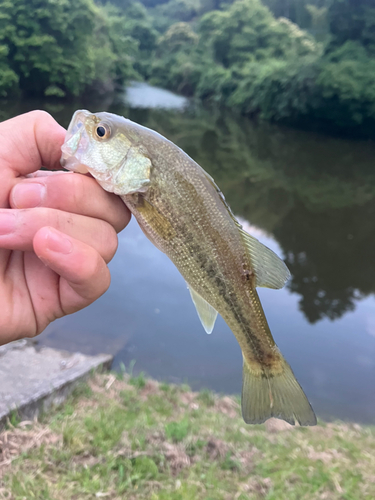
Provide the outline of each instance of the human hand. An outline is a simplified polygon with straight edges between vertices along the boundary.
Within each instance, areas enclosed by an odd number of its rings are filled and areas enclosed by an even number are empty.
[[[42,332],[50,322],[64,315],[73,313],[89,305],[106,291],[110,282],[110,275],[107,264],[112,258],[117,248],[117,232],[121,231],[130,220],[130,213],[120,198],[103,190],[92,177],[72,173],[40,171],[41,166],[51,169],[60,169],[61,146],[66,132],[47,112],[34,111],[0,123],[0,345],[24,337],[32,337]]]

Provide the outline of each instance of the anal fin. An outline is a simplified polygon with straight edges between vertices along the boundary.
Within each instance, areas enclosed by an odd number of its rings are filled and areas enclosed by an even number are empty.
[[[217,315],[217,311],[204,299],[194,290],[188,285],[189,290],[194,304],[201,322],[206,332],[206,333],[210,334],[213,330]]]

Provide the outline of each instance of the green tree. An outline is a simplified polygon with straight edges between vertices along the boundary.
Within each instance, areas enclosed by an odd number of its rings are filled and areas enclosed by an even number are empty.
[[[283,100],[284,94],[280,89],[287,80],[298,73],[298,62],[305,58],[314,59],[320,54],[321,48],[312,37],[286,18],[275,20],[270,11],[257,0],[238,0],[229,6],[227,10],[211,12],[203,16],[198,26],[200,37],[199,47],[202,53],[211,54],[212,63],[207,65],[197,87],[197,92],[200,97],[223,102],[227,105],[239,108],[246,113],[257,113],[261,111],[263,116],[275,119],[284,117],[289,97]],[[295,81],[291,86],[291,99],[295,102],[297,86]],[[280,101],[272,116],[272,108],[275,104],[275,98]],[[302,99],[301,108],[305,105]],[[303,78],[298,78],[299,84]]]
[[[313,23],[320,17],[318,25],[322,22],[326,11],[330,6],[333,0],[262,0],[262,3],[268,7],[276,18],[285,17],[297,24],[302,28],[310,31],[315,34],[316,24]],[[329,30],[324,26],[325,34]]]
[[[375,4],[374,0],[332,0],[328,13],[328,18],[330,27],[330,31],[332,35],[332,45],[328,48],[333,48],[342,45],[348,41],[356,41],[362,44],[364,47],[372,52],[375,52]]]
[[[368,120],[375,120],[375,90],[374,86],[375,72],[375,59],[369,56],[364,46],[357,42],[349,41],[330,53],[322,60],[320,72],[316,80],[319,93],[325,102],[325,107],[320,110],[328,114],[344,127],[363,124]]]
[[[159,38],[158,45],[158,50],[164,53],[168,51],[174,53],[179,51],[190,52],[192,48],[196,47],[198,40],[198,35],[191,29],[190,25],[184,22],[180,22],[174,24],[168,29],[164,35]]]
[[[204,15],[201,20],[198,29],[204,43],[212,47],[214,60],[227,68],[234,64],[242,65],[248,62],[263,60],[270,58],[281,58],[302,56],[316,51],[316,44],[313,38],[286,19],[275,20],[271,12],[257,0],[237,0],[226,11],[215,11]]]
[[[159,39],[156,54],[158,56],[151,66],[151,82],[165,87],[174,89],[186,95],[193,95],[201,75],[203,61],[200,55],[197,51],[198,35],[194,32],[189,24],[183,22],[179,22],[172,25]]]
[[[328,32],[328,15],[327,17],[328,10],[326,6],[320,7],[315,6],[317,5],[310,4],[306,4],[306,11],[309,13],[310,17],[311,26],[309,31],[313,34],[315,38],[322,41],[322,40],[326,39]]]
[[[2,14],[0,29],[0,42],[8,47],[8,61],[10,66],[19,77],[19,84],[23,91],[40,94],[47,93],[65,94],[67,92],[74,94],[79,94],[84,86],[94,77],[94,56],[91,44],[95,22],[96,10],[94,4],[89,0],[77,0],[73,2],[66,0],[62,0],[58,2],[51,0],[0,0],[0,10]]]
[[[8,47],[5,45],[0,45],[0,97],[6,97],[14,92],[14,88],[18,86],[18,78],[15,72],[9,67],[7,58],[9,51]]]
[[[148,77],[150,72],[150,64],[159,34],[153,26],[153,21],[147,10],[141,3],[136,0],[116,0],[106,1],[102,1],[104,11],[108,17],[108,32],[113,46],[113,50],[117,57],[116,68],[116,72],[121,82],[130,78],[137,78]]]
[[[64,96],[81,94],[88,86],[102,87],[106,88],[117,78],[123,79],[132,69],[132,63],[126,57],[132,52],[134,44],[120,33],[112,16],[96,6],[92,0],[0,0],[0,45],[4,48],[2,52],[11,71],[18,77],[20,89],[27,94]],[[7,80],[12,79],[15,84],[14,76],[8,72]],[[5,89],[3,73],[0,89]]]

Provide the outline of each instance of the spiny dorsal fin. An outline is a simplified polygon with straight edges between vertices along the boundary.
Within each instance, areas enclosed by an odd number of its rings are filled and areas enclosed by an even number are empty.
[[[246,247],[248,250],[256,279],[255,286],[276,289],[281,289],[290,278],[290,273],[283,260],[278,257],[273,251],[261,243],[255,238],[243,230],[242,225],[238,222],[226,201],[222,193],[214,181],[214,179],[206,173],[206,177],[216,190],[219,196],[239,230]]]
[[[204,299],[188,285],[189,290],[194,304],[196,308],[198,315],[204,328],[206,333],[210,334],[213,330],[217,315],[217,311]]]

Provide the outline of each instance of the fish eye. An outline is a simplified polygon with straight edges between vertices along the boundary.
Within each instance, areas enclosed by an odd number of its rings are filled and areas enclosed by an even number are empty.
[[[111,133],[110,128],[108,125],[104,123],[100,123],[96,128],[95,130],[96,136],[100,139],[107,139],[110,137]]]

